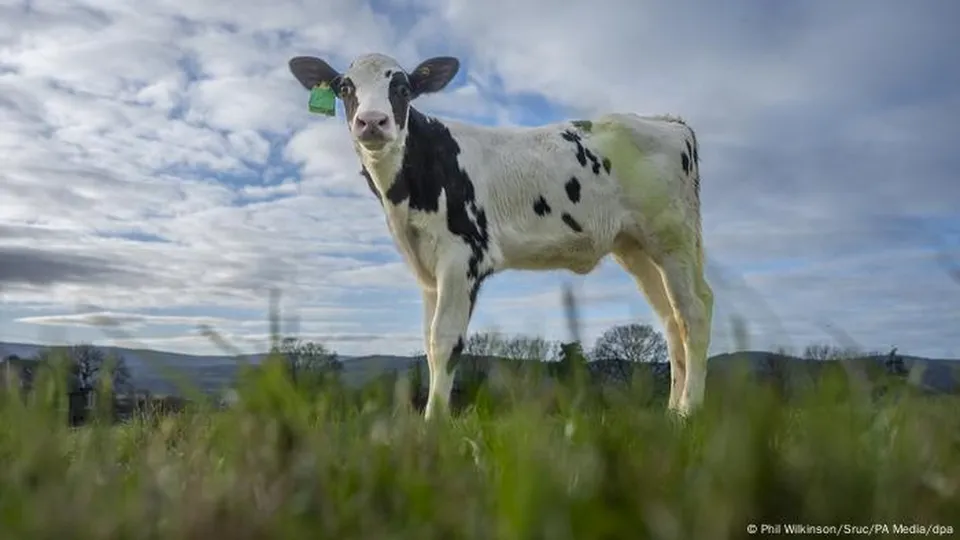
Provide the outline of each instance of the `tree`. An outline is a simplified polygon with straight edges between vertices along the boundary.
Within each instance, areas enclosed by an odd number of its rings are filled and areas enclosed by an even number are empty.
[[[885,362],[885,366],[889,374],[899,376],[906,376],[909,371],[906,367],[902,356],[898,355],[898,347],[893,347],[889,353]]]
[[[564,365],[568,366],[585,365],[587,362],[586,357],[583,352],[582,345],[578,342],[574,341],[560,344],[560,356],[559,361]]]
[[[558,355],[560,347],[558,343],[547,340],[541,337],[528,336],[522,335],[516,335],[507,339],[502,342],[502,348],[499,355],[508,358],[520,360],[545,361],[551,361],[556,359]]]
[[[101,349],[90,344],[80,344],[66,347],[56,347],[42,350],[37,357],[38,367],[43,366],[49,368],[55,360],[62,359],[67,362],[68,382],[68,391],[79,393],[87,393],[97,390],[103,377],[108,377],[113,394],[123,394],[132,390],[131,374],[125,360],[122,356],[113,354],[108,355]]]
[[[631,362],[666,362],[668,354],[666,339],[649,324],[632,324],[615,326],[603,333],[597,340],[591,354],[592,360],[619,360]]]
[[[499,349],[502,338],[498,332],[483,332],[469,335],[464,345],[463,353],[466,354],[484,357],[495,356]]]
[[[821,361],[834,360],[837,352],[837,348],[825,343],[814,343],[806,346],[803,353],[803,358],[809,360]]]
[[[470,335],[467,340],[464,347],[464,354],[486,357],[499,357],[520,360],[551,361],[557,359],[560,347],[559,343],[551,341],[538,337],[519,334],[511,336],[507,336],[497,332],[484,332]]]
[[[559,344],[560,352],[557,367],[557,371],[561,378],[574,378],[584,375],[587,363],[587,359],[579,342],[574,341],[565,343]]]
[[[342,371],[343,366],[336,353],[330,350],[321,344],[310,341],[304,341],[294,337],[283,338],[279,346],[273,351],[283,356],[291,378],[295,382],[301,382],[308,378],[313,379],[331,374],[336,374]]]
[[[13,354],[8,356],[0,361],[0,391],[5,383],[24,389],[31,389],[34,372],[34,362],[19,357],[18,355]]]
[[[863,357],[864,353],[853,347],[843,348],[824,343],[814,343],[805,347],[803,357],[808,360],[825,361],[831,361],[848,360]]]

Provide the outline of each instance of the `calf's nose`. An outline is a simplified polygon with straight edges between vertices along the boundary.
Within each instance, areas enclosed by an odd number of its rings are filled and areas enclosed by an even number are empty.
[[[381,132],[387,127],[390,118],[387,114],[377,111],[366,111],[358,114],[355,119],[355,128],[360,131],[360,134],[367,134]]]

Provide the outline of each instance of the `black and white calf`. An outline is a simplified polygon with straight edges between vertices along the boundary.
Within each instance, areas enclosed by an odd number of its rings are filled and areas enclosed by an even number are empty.
[[[371,54],[358,57],[343,74],[319,58],[300,56],[288,61],[291,72],[307,90],[326,82],[343,102],[348,127],[368,185],[381,202],[393,239],[421,285],[424,308],[424,337],[430,371],[429,396],[425,414],[428,419],[447,411],[453,377],[480,286],[486,277],[505,269],[566,269],[582,275],[590,272],[610,253],[633,277],[664,324],[668,340],[672,382],[668,407],[684,415],[698,407],[703,399],[714,295],[704,276],[699,193],[698,147],[694,131],[678,118],[666,116],[644,117],[632,114],[609,114],[590,119],[526,128],[486,127],[433,118],[410,106],[417,96],[442,90],[457,73],[460,63],[453,57],[427,59],[409,74],[390,56]]]

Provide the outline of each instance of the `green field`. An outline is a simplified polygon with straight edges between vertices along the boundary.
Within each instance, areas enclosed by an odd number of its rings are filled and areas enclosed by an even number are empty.
[[[61,386],[54,377],[38,379],[25,405],[7,392],[0,410],[0,537],[4,539],[237,539],[272,538],[389,539],[466,538],[488,539],[747,538],[747,526],[816,525],[844,527],[852,534],[876,523],[897,538],[896,526],[929,526],[931,535],[960,529],[960,400],[893,392],[878,400],[852,395],[836,380],[822,380],[815,393],[786,404],[759,383],[732,376],[710,386],[704,411],[683,423],[673,418],[643,390],[642,380],[631,390],[606,391],[604,396],[569,383],[539,390],[529,380],[503,381],[485,390],[476,404],[444,423],[426,425],[416,413],[397,401],[392,384],[375,385],[360,392],[335,388],[310,392],[292,386],[278,363],[243,378],[238,404],[223,411],[200,405],[181,414],[113,426],[106,422],[73,429],[66,426]]]

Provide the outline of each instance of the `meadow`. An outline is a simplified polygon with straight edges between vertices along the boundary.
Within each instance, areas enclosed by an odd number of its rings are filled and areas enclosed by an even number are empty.
[[[807,393],[786,400],[768,385],[739,373],[711,382],[704,410],[683,422],[669,415],[641,379],[618,390],[590,388],[574,376],[546,386],[523,376],[493,382],[448,421],[427,425],[409,403],[403,378],[353,391],[328,382],[322,389],[293,383],[280,362],[268,361],[262,369],[245,371],[237,388],[239,400],[224,409],[198,399],[180,414],[140,417],[123,425],[101,420],[73,429],[64,420],[63,378],[53,373],[40,374],[26,400],[4,391],[0,408],[0,538],[7,540],[52,538],[91,539],[440,539],[667,539],[768,537],[793,532],[805,536],[853,534],[886,537],[953,535],[960,522],[960,398],[933,397],[896,387],[881,396],[858,395],[842,377],[828,376]]]

